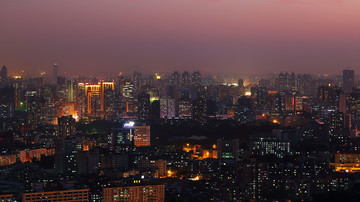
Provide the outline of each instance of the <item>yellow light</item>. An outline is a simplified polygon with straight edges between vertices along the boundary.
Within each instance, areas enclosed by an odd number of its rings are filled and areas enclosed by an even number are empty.
[[[277,123],[279,122],[275,119],[274,118],[273,123]]]
[[[156,79],[158,80],[162,78],[161,77],[160,75],[156,75]]]
[[[213,149],[216,149],[217,148],[215,143],[213,146]]]
[[[73,115],[73,119],[74,118],[77,123],[79,119],[79,117],[77,115]]]
[[[245,92],[245,96],[251,96],[251,92],[249,91],[247,92]]]

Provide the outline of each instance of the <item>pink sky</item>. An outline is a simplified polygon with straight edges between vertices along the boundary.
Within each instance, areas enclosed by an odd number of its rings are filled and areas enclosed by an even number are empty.
[[[23,69],[36,74],[47,69],[55,62],[59,63],[61,70],[74,73],[86,71],[132,72],[135,66],[140,70],[153,72],[158,71],[189,70],[199,69],[205,72],[223,72],[250,73],[284,71],[323,73],[340,73],[342,69],[349,66],[358,71],[360,64],[360,0],[354,0],[30,0],[3,0],[0,4],[0,65],[7,65],[11,74]]]

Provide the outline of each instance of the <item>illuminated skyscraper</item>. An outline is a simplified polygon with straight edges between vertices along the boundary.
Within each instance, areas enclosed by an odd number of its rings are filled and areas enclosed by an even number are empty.
[[[106,90],[114,90],[114,82],[109,82],[101,81],[97,83],[99,84],[85,84],[85,94],[87,98],[87,112],[88,116],[93,117],[102,117],[104,116],[105,108],[105,97],[104,95]]]
[[[74,89],[74,82],[69,80],[68,82],[67,80],[67,102],[70,103],[74,102],[74,92],[75,94]]]
[[[354,70],[343,70],[343,89],[344,93],[351,93],[354,86]]]

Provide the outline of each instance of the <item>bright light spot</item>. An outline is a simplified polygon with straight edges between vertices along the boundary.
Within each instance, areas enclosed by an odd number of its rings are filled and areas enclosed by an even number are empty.
[[[196,181],[200,180],[200,178],[201,177],[197,176],[193,178],[191,178],[191,180]]]
[[[245,92],[245,96],[251,96],[251,92],[249,91],[247,92]]]
[[[73,115],[73,119],[74,118],[77,123],[79,119],[79,117],[77,115]]]
[[[275,119],[274,118],[273,123],[277,123],[279,122]]]
[[[133,127],[135,123],[136,122],[128,122],[124,124],[124,127]]]

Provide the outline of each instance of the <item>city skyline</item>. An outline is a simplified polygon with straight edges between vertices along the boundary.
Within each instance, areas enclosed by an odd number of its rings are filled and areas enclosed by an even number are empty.
[[[300,72],[340,74],[342,69],[349,67],[355,71],[359,69],[360,60],[356,54],[360,49],[360,25],[359,2],[354,0],[344,1],[312,1],[304,0],[295,2],[279,0],[262,1],[236,0],[220,1],[203,0],[191,1],[172,1],[166,2],[155,0],[150,2],[141,0],[135,1],[65,1],[52,2],[34,1],[3,1],[0,10],[0,18],[7,19],[0,22],[2,29],[0,36],[0,62],[8,67],[11,75],[23,70],[31,75],[36,75],[50,68],[55,61],[63,70],[72,74],[78,74],[85,71],[94,72],[104,71],[109,72],[133,72],[134,70],[143,72],[188,71],[199,70],[203,72],[214,73],[226,72],[243,73]]]

